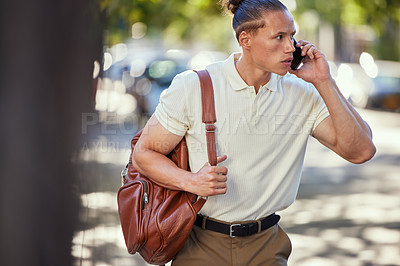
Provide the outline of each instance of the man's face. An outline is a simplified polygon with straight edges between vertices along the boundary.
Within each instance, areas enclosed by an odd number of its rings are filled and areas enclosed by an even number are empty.
[[[249,34],[250,42],[250,46],[247,48],[251,56],[251,60],[255,67],[261,70],[274,73],[281,75],[285,75],[289,71],[291,62],[293,58],[292,54],[295,50],[293,43],[293,36],[295,33],[295,28],[293,18],[288,11],[274,11],[265,13],[264,18],[266,23],[265,27],[258,29],[256,32]]]

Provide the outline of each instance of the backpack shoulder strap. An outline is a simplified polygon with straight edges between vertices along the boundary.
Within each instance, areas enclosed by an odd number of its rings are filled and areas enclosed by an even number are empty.
[[[213,86],[211,78],[209,72],[206,70],[195,71],[199,77],[201,87],[202,113],[202,121],[205,125],[206,135],[207,149],[209,165],[216,166],[217,164],[216,146],[215,139],[215,131],[216,129],[214,123],[216,122],[215,107],[214,99]]]

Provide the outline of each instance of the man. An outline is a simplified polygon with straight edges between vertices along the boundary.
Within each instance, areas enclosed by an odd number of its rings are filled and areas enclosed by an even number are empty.
[[[340,156],[353,163],[361,163],[371,159],[375,152],[370,128],[341,94],[330,74],[328,65],[322,53],[308,41],[300,40],[297,46],[302,48],[302,55],[306,56],[300,69],[292,71],[290,67],[295,49],[293,39],[296,30],[292,16],[283,4],[276,0],[245,0],[241,1],[229,1],[225,4],[233,14],[233,26],[243,53],[232,54],[226,61],[213,64],[207,67],[213,81],[217,121],[216,132],[218,166],[210,166],[207,162],[204,126],[201,122],[201,106],[199,81],[197,75],[190,71],[177,75],[147,124],[134,152],[134,166],[155,182],[170,189],[184,190],[209,199],[200,212],[199,220],[185,246],[173,261],[173,265],[286,265],[291,251],[291,242],[277,223],[278,219],[275,212],[288,207],[295,199],[299,185],[307,138],[311,135]],[[166,156],[179,142],[185,136],[189,150],[191,173],[178,168]],[[229,234],[221,233],[220,228],[229,228]]]

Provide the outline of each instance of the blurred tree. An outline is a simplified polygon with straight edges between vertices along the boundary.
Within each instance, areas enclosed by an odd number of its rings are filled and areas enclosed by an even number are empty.
[[[93,96],[93,70],[94,60],[100,61],[102,49],[99,7],[97,0],[76,1],[64,0],[57,1],[49,0],[0,1],[0,56],[1,60],[0,69],[0,122],[1,126],[0,135],[1,142],[0,163],[0,265],[27,266],[41,266],[48,265],[67,266],[74,265],[71,250],[73,234],[78,227],[78,217],[79,199],[77,193],[78,184],[76,165],[72,163],[72,158],[82,148],[82,113],[92,112]]]
[[[217,1],[211,0],[171,0],[167,1],[163,0],[102,0],[101,5],[101,9],[105,12],[108,19],[108,27],[111,31],[111,36],[109,41],[111,45],[122,41],[131,36],[131,26],[137,22],[143,22],[147,27],[147,37],[157,37],[161,36],[166,42],[175,42],[175,45],[180,45],[182,41],[196,42],[202,40],[209,40],[220,49],[227,49],[230,36],[228,36],[231,32],[227,30],[226,24],[230,24],[230,19],[226,17],[221,16],[221,11]]]
[[[131,26],[137,22],[143,22],[147,27],[147,36],[152,37],[162,36],[163,40],[178,46],[184,41],[193,43],[206,40],[214,44],[217,49],[228,51],[230,47],[229,43],[232,39],[232,32],[230,27],[231,17],[221,16],[221,9],[216,0],[102,0],[101,8],[106,14],[108,21],[108,28],[110,32],[110,39],[105,41],[110,45],[120,42],[131,36]],[[400,20],[400,0],[342,0],[336,1],[314,0],[297,0],[297,8],[293,14],[299,16],[307,12],[314,11],[318,14],[320,21],[333,25],[335,30],[338,60],[345,60],[346,54],[340,54],[341,43],[346,43],[346,39],[342,39],[342,35],[346,27],[351,26],[367,25],[373,29],[377,38],[374,42],[368,44],[368,48],[376,57],[381,59],[400,60],[400,36],[399,32]]]
[[[343,28],[347,26],[354,26],[367,25],[373,29],[377,38],[370,45],[369,49],[377,58],[389,60],[400,60],[400,29],[400,0],[373,0],[369,1],[361,0],[346,0],[334,1],[312,0],[297,0],[297,7],[295,14],[299,15],[310,10],[314,10],[318,13],[321,20],[334,25],[337,39],[337,43],[340,47],[341,41],[341,33]]]

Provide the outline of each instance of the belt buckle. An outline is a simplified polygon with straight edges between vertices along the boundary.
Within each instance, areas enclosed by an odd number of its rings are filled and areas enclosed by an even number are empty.
[[[240,224],[233,224],[231,225],[230,226],[230,231],[229,236],[233,238],[236,237],[238,236],[234,236],[232,235],[234,231],[234,227],[239,226],[243,226]]]

